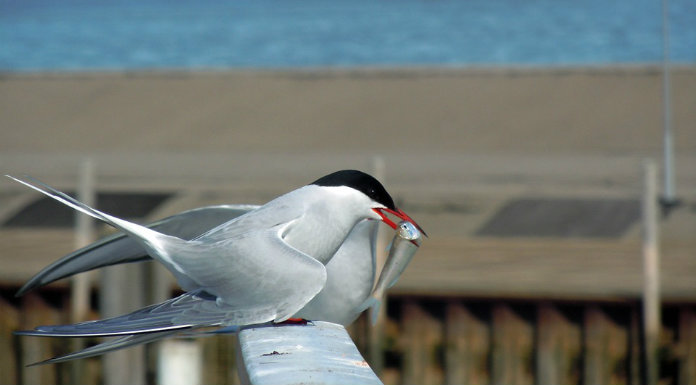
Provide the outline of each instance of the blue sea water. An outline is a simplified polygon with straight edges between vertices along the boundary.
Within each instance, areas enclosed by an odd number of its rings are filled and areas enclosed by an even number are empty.
[[[655,63],[662,59],[661,0],[264,0],[0,0],[0,71],[46,71],[161,69],[187,69],[388,66],[547,66]],[[696,63],[696,0],[670,0],[670,59],[675,62]]]

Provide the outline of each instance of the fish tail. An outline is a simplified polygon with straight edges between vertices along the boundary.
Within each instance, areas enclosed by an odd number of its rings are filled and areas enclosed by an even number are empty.
[[[378,299],[372,299],[374,300],[371,305],[370,310],[370,314],[372,325],[376,324],[378,319],[379,313],[381,307],[382,301]]]
[[[370,314],[372,325],[376,324],[380,309],[382,300],[375,296],[371,296],[365,300],[358,308],[360,312],[370,309]]]

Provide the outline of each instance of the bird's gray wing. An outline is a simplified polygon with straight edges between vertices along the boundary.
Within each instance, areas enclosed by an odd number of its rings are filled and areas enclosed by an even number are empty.
[[[57,190],[31,177],[20,179],[7,175],[12,179],[76,210],[105,222],[123,232],[138,242],[148,253],[152,258],[156,259],[174,274],[180,286],[188,291],[196,290],[206,283],[198,284],[196,277],[192,277],[172,259],[172,253],[176,253],[185,258],[199,254],[200,242],[190,241],[162,233],[141,225],[107,214],[89,206],[64,193]]]
[[[169,330],[165,331],[147,333],[125,336],[86,348],[82,350],[46,360],[30,364],[29,367],[46,364],[54,364],[79,359],[91,357],[118,350],[128,347],[152,342],[166,338],[178,333],[178,330]]]
[[[44,268],[32,278],[17,292],[16,296],[20,296],[33,289],[81,272],[116,264],[145,261],[152,259],[140,244],[122,232],[104,238],[65,256]],[[184,239],[191,239],[219,225],[259,207],[254,205],[218,205],[198,208],[179,213],[148,225],[150,228],[165,234],[174,236]]]
[[[322,263],[286,243],[283,238],[285,231],[297,220],[301,219],[303,212],[301,207],[286,207],[282,210],[266,211],[259,215],[257,210],[241,217],[255,223],[254,218],[261,218],[257,226],[225,226],[225,233],[237,235],[220,240],[213,240],[200,237],[190,241],[164,234],[140,225],[101,212],[82,203],[67,195],[31,178],[20,179],[9,177],[79,211],[106,222],[133,237],[150,252],[152,257],[163,263],[176,277],[182,287],[188,290],[202,289],[218,297],[217,302],[221,307],[230,308],[223,319],[226,324],[246,325],[270,321],[284,321],[301,308],[322,289],[326,281],[326,269]],[[270,220],[276,225],[267,226]],[[240,222],[233,219],[230,224]]]
[[[243,236],[216,244],[197,255],[187,258],[179,258],[176,262],[204,287],[156,305],[152,305],[126,315],[98,321],[91,321],[68,325],[40,326],[33,330],[17,332],[22,335],[66,337],[89,336],[111,336],[185,329],[198,326],[220,326],[256,324],[271,321],[284,321],[295,313],[321,291],[326,281],[326,271],[323,264],[286,244],[280,236],[285,225],[279,225],[270,229],[248,233]]]
[[[164,234],[138,224],[107,214],[89,206],[64,193],[53,188],[33,178],[26,176],[22,179],[7,175],[10,178],[26,186],[66,205],[80,212],[105,222],[114,227],[124,232],[139,242],[148,252],[152,257],[160,261],[171,270],[178,270],[178,268],[171,260],[167,254],[165,248],[169,245],[178,245],[187,244],[187,241],[177,237]]]
[[[175,298],[137,310],[129,314],[101,320],[83,322],[74,324],[39,326],[33,330],[19,331],[14,334],[22,335],[54,337],[98,337],[126,335],[188,329],[197,325],[212,326],[223,324],[229,311],[235,311],[228,306],[220,306],[216,303],[217,297],[198,289],[198,291],[185,293]]]
[[[215,336],[219,334],[238,333],[242,328],[238,326],[229,326],[231,327],[219,328],[210,331],[209,328],[196,328],[180,330],[168,330],[121,336],[99,344],[78,351],[31,364],[27,367],[49,364],[52,364],[96,356],[133,346],[150,343],[171,337],[178,337],[195,338]]]
[[[237,236],[208,244],[201,240],[197,248],[198,253],[186,255],[172,252],[172,260],[203,289],[219,297],[218,303],[228,305],[238,310],[229,324],[244,325],[270,321],[281,322],[292,316],[322,290],[326,281],[326,269],[322,263],[289,245],[283,238],[283,234],[294,222],[290,221],[268,228],[251,230]]]

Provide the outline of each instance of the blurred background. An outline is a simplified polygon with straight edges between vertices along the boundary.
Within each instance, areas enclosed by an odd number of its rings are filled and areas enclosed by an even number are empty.
[[[357,168],[378,176],[402,206],[430,235],[391,294],[385,310],[374,327],[363,317],[349,328],[362,354],[387,384],[696,384],[696,0],[571,1],[567,0],[255,0],[145,0],[0,0],[0,164],[3,174],[29,175],[95,203],[99,210],[145,223],[197,206],[226,203],[262,203],[337,169]],[[189,383],[237,384],[233,336],[170,341],[67,364],[26,368],[28,364],[98,342],[14,337],[11,331],[120,314],[175,295],[178,291],[166,272],[148,264],[106,269],[72,282],[85,288],[80,300],[71,295],[71,280],[63,280],[15,299],[15,291],[42,267],[111,230],[77,221],[73,212],[4,178],[0,190],[0,383],[35,384],[166,383],[165,369],[182,358],[192,372]],[[656,341],[657,377],[648,368],[643,256],[646,249],[659,253],[660,315]],[[656,226],[643,225],[645,203],[659,201]],[[645,182],[644,159],[653,159],[660,173],[653,184]],[[643,227],[656,236],[646,247]]]

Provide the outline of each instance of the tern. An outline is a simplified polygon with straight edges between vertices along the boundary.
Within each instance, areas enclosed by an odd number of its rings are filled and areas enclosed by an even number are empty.
[[[371,293],[374,282],[374,239],[378,220],[396,230],[397,226],[386,214],[392,215],[421,229],[406,213],[396,207],[392,198],[379,181],[368,174],[355,170],[343,170],[325,176],[305,186],[285,194],[261,206],[213,206],[184,212],[147,227],[117,218],[90,207],[59,191],[34,179],[9,177],[79,211],[112,225],[127,236],[113,236],[77,251],[50,265],[21,288],[18,296],[33,288],[76,273],[112,264],[137,261],[154,258],[170,270],[185,293],[178,297],[119,317],[70,325],[40,326],[34,330],[19,332],[24,335],[68,337],[83,336],[124,336],[119,339],[100,344],[75,353],[42,362],[58,362],[100,354],[109,351],[154,340],[184,331],[211,326],[235,328],[258,324],[283,322],[292,317],[348,324],[364,309],[358,306]]]

